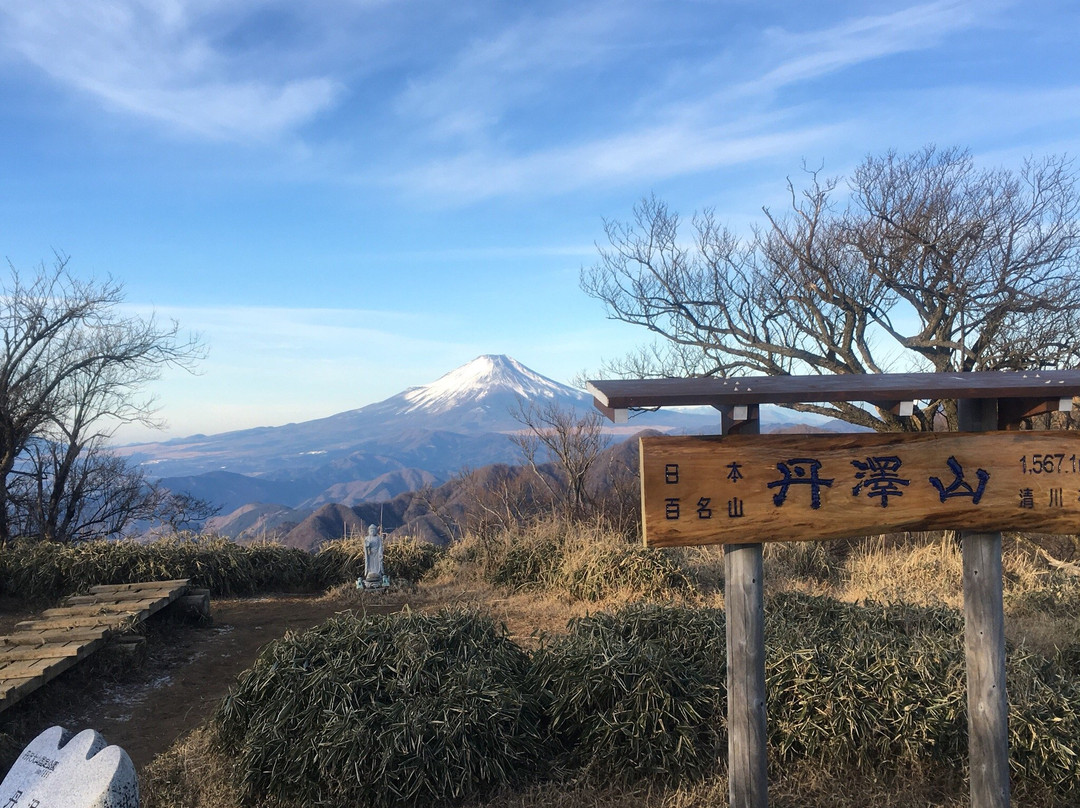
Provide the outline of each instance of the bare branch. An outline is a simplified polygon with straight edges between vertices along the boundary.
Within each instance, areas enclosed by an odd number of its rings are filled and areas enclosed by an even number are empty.
[[[12,480],[24,465],[36,470],[41,501],[35,506],[42,534],[51,537],[71,535],[71,516],[63,514],[65,500],[78,496],[91,470],[84,462],[122,422],[154,423],[153,398],[143,398],[140,391],[169,365],[191,369],[204,352],[197,337],[182,337],[177,324],[160,325],[155,319],[124,315],[120,310],[122,287],[113,281],[83,281],[69,273],[67,257],[58,255],[53,266],[25,274],[10,265],[0,296],[0,543],[12,538],[11,522],[26,520],[13,510],[18,504],[9,493]]]
[[[639,203],[629,224],[606,222],[607,242],[596,265],[581,272],[581,288],[604,303],[609,317],[645,327],[663,342],[608,365],[607,371],[630,376],[857,374],[918,370],[964,372],[980,370],[1077,367],[1080,362],[1080,200],[1073,164],[1059,157],[1028,161],[1020,172],[977,169],[967,151],[929,147],[913,154],[870,156],[848,178],[850,196],[838,201],[839,182],[808,170],[809,183],[802,192],[789,181],[790,209],[782,214],[765,209],[765,225],[742,240],[721,226],[709,210],[694,217],[692,239],[683,242],[678,216],[653,197]],[[944,403],[907,420],[838,404],[806,407],[880,430],[931,429],[940,410],[952,421],[956,408]]]

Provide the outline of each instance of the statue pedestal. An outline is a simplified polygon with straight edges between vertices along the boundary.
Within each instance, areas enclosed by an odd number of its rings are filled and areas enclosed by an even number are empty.
[[[377,576],[370,576],[358,578],[356,584],[357,589],[375,589],[388,588],[390,585],[390,579],[389,575],[384,574]]]

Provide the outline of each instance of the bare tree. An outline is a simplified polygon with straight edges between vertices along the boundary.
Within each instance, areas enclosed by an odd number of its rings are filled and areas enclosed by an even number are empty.
[[[71,510],[89,502],[79,493],[114,467],[112,459],[101,452],[104,443],[120,424],[134,422],[153,423],[153,399],[140,396],[140,388],[158,377],[165,366],[190,367],[203,353],[196,337],[181,338],[176,322],[163,327],[152,317],[127,316],[120,311],[123,287],[112,281],[82,281],[69,272],[66,258],[58,257],[52,268],[41,267],[27,277],[10,265],[0,304],[0,494],[0,544],[13,538],[13,522],[21,519],[12,509],[23,502],[27,479],[34,478],[40,501],[35,504],[36,522],[45,538],[71,538]],[[19,489],[20,497],[12,498],[12,485]],[[110,496],[111,507],[124,499]],[[116,524],[103,516],[98,523]]]
[[[554,402],[520,402],[512,415],[526,428],[510,437],[536,475],[545,485],[555,499],[563,501],[571,518],[583,517],[591,501],[587,488],[589,472],[608,443],[602,431],[603,422],[599,413],[592,412],[581,415],[572,409],[562,407]],[[553,464],[564,486],[562,490],[558,489],[539,466],[547,460]]]
[[[45,441],[35,441],[29,449],[33,473],[21,473],[9,490],[11,508],[10,525],[14,535],[33,536],[52,541],[80,541],[123,535],[134,522],[153,517],[158,500],[156,493],[139,469],[130,467],[119,457],[103,452],[83,452],[70,459],[68,447]],[[58,488],[52,475],[60,464],[67,467],[63,488]]]
[[[151,518],[165,528],[167,533],[176,533],[201,528],[207,520],[221,512],[221,506],[186,492],[174,492],[155,484],[154,489],[157,494],[155,505]]]
[[[464,531],[485,540],[523,524],[542,510],[551,508],[549,485],[540,491],[533,478],[532,473],[519,466],[495,464],[479,469],[463,468],[456,476],[459,492],[454,496],[465,504],[464,521]]]
[[[599,264],[582,272],[582,289],[604,302],[610,317],[645,327],[667,341],[612,365],[611,370],[640,376],[711,375],[870,374],[900,369],[945,372],[1076,367],[1080,361],[1080,199],[1072,163],[1056,157],[1028,161],[1020,171],[978,170],[967,151],[929,147],[913,154],[869,157],[851,174],[846,197],[838,182],[810,171],[808,187],[800,193],[789,181],[791,209],[783,216],[764,209],[766,222],[742,240],[706,212],[693,218],[693,241],[683,241],[678,216],[653,197],[636,206],[632,223],[606,222],[609,247],[601,249]],[[881,430],[927,430],[942,411],[955,429],[955,402],[931,401],[908,419],[842,402],[792,405],[794,409],[815,412]]]

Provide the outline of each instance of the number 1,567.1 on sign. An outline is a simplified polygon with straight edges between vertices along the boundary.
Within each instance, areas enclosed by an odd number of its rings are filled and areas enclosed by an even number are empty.
[[[1034,454],[1022,456],[1019,461],[1024,474],[1078,473],[1079,469],[1077,454],[1053,453],[1055,454]]]

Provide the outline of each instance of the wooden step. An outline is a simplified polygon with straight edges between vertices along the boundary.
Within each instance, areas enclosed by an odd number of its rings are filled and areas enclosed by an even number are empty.
[[[187,579],[91,587],[90,594],[70,597],[61,606],[46,610],[36,618],[19,622],[12,634],[0,637],[0,710],[4,709],[69,668],[81,659],[103,646],[110,635],[123,634],[154,613],[187,594],[190,590]],[[201,604],[205,590],[195,590]]]

